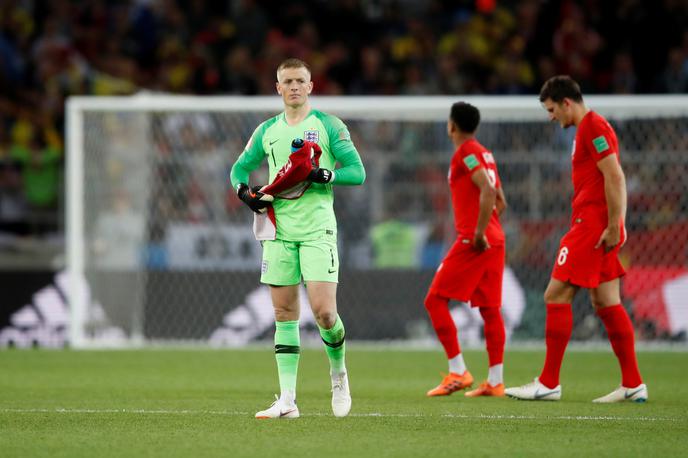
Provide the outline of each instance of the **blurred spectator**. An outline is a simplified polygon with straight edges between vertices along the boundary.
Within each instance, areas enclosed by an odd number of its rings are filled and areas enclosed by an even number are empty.
[[[61,175],[60,166],[62,154],[61,149],[49,143],[46,132],[31,134],[28,144],[24,144],[23,138],[11,146],[10,157],[20,165],[22,172],[22,178],[25,200],[28,206],[30,222],[35,233],[54,232],[57,228],[57,211],[58,193],[60,189]]]
[[[612,70],[611,85],[611,92],[615,94],[634,94],[637,90],[637,79],[633,69],[633,64],[632,57],[628,52],[623,52],[616,55],[614,59],[614,65]]]
[[[275,94],[274,67],[287,56],[303,57],[313,63],[313,78],[320,94],[374,95],[481,94],[536,94],[542,81],[556,73],[571,73],[588,93],[688,92],[688,10],[683,2],[594,2],[521,0],[517,2],[416,2],[409,0],[366,2],[358,0],[309,0],[293,2],[279,9],[267,0],[212,2],[205,0],[58,0],[50,2],[0,1],[0,130],[6,129],[2,168],[3,215],[22,215],[15,186],[22,186],[29,206],[54,210],[62,168],[61,155],[65,97],[81,94],[130,94],[142,89],[178,93],[211,94]],[[204,132],[202,126],[195,126],[196,134],[178,124],[177,139],[157,140],[177,160],[190,152],[177,146]],[[405,155],[419,147],[412,130],[392,139]],[[199,204],[203,192],[190,186],[191,204]],[[415,167],[414,160],[403,159],[407,167]],[[39,191],[36,182],[49,185]]]
[[[92,251],[98,266],[110,269],[121,270],[135,269],[141,263],[145,222],[144,216],[132,208],[131,198],[126,190],[121,189],[115,191],[111,197],[110,207],[103,211],[100,215],[95,228],[92,244]]]
[[[669,51],[667,68],[661,73],[659,84],[659,91],[670,93],[684,93],[688,92],[688,56],[683,49],[676,47]]]
[[[447,247],[452,243],[446,239],[448,231],[446,226],[448,226],[449,219],[439,218],[431,227],[421,251],[420,268],[426,270],[432,270],[437,269],[445,254]]]
[[[412,225],[403,221],[399,216],[401,211],[405,209],[405,200],[395,195],[395,200],[386,206],[386,214],[382,221],[372,225],[370,229],[370,236],[373,253],[373,267],[378,268],[412,268],[417,267],[418,236],[417,232]]]
[[[26,220],[27,215],[26,202],[23,192],[20,165],[17,160],[12,157],[10,153],[10,144],[4,131],[0,129],[0,233],[5,232],[10,234],[23,235],[28,235],[29,229]]]
[[[416,241],[417,237],[416,232],[413,227],[409,224],[394,218],[391,218],[372,226],[370,234],[373,252],[373,266],[377,268],[411,268],[416,267],[416,251],[417,246]]]

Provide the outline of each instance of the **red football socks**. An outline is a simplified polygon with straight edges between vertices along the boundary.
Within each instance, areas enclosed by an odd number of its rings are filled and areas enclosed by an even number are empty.
[[[540,383],[551,389],[559,385],[559,376],[562,362],[565,351],[572,332],[573,322],[573,317],[571,304],[547,304],[545,332],[546,348],[547,346],[545,364],[539,379]]]
[[[460,353],[460,348],[455,324],[449,310],[448,304],[449,300],[440,296],[429,293],[425,299],[425,306],[429,314],[432,324],[441,343],[444,348],[448,359],[455,357]]]
[[[639,371],[634,346],[634,331],[632,323],[624,307],[620,304],[610,306],[598,309],[597,313],[605,326],[611,345],[620,365],[622,374],[622,386],[629,388],[633,388],[643,383]]]
[[[490,367],[503,363],[503,359],[505,342],[505,328],[500,309],[499,307],[480,307],[479,310],[484,322],[484,332]]]

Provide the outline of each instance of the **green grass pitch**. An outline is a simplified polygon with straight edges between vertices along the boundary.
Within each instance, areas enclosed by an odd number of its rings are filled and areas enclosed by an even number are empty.
[[[425,391],[438,383],[447,364],[440,349],[431,352],[349,346],[347,356],[353,400],[352,415],[339,420],[331,415],[328,369],[324,350],[306,350],[302,353],[297,397],[302,416],[296,420],[254,420],[254,411],[265,408],[278,388],[274,358],[269,348],[242,350],[41,351],[0,350],[0,457],[106,457],[115,456],[332,457],[555,456],[685,456],[688,446],[688,352],[640,351],[639,362],[650,392],[648,404],[594,405],[589,401],[614,389],[620,380],[617,365],[611,351],[568,351],[562,372],[563,400],[559,402],[530,402],[507,399],[466,399],[461,392],[445,398],[425,398]],[[539,373],[544,355],[544,350],[509,350],[505,359],[506,386],[526,383]],[[478,381],[487,374],[485,351],[466,351],[466,361]]]

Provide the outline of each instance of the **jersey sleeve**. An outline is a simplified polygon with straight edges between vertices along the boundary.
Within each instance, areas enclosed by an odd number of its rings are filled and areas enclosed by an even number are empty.
[[[460,162],[458,165],[459,171],[463,174],[471,174],[477,170],[485,167],[485,165],[480,152],[478,149],[469,147],[472,145],[467,145],[459,151],[460,158],[459,156]]]
[[[495,170],[496,179],[495,188],[500,188],[502,187],[502,183],[501,178],[499,174],[499,172],[496,166],[495,166],[494,170]]]
[[[597,162],[612,154],[618,153],[614,139],[615,135],[610,125],[604,119],[598,119],[591,123],[590,123],[585,133],[586,146],[591,152],[592,158]]]
[[[263,146],[263,135],[266,127],[265,123],[261,123],[254,131],[243,151],[231,168],[230,177],[232,186],[236,189],[240,183],[248,183],[250,173],[259,168],[265,156],[265,152]]]
[[[328,115],[325,123],[330,143],[330,149],[336,161],[340,163],[341,167],[335,170],[335,176],[333,184],[342,185],[360,185],[365,181],[366,173],[359,154],[354,145],[347,127],[343,121],[332,115]]]

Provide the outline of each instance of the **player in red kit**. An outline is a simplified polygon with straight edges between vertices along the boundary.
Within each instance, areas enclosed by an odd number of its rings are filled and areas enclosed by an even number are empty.
[[[571,304],[576,293],[581,287],[589,289],[592,305],[605,326],[612,347],[621,367],[622,379],[621,386],[609,394],[592,401],[599,403],[627,401],[644,402],[648,397],[648,392],[639,372],[634,347],[634,330],[628,314],[621,304],[619,279],[625,272],[618,258],[619,249],[625,242],[626,191],[624,174],[620,164],[618,142],[614,129],[603,117],[586,107],[578,84],[568,76],[554,76],[543,85],[539,98],[552,121],[558,121],[562,128],[577,127],[572,156],[572,178],[574,191],[570,229],[561,241],[550,280],[544,296],[547,308],[545,334],[547,350],[544,367],[540,376],[527,385],[507,389],[505,393],[513,398],[535,400],[559,400],[562,396],[559,375],[565,350],[571,335],[573,321]]]
[[[502,281],[505,259],[505,237],[499,221],[499,214],[507,207],[493,154],[476,140],[475,133],[480,121],[480,114],[477,108],[467,103],[459,102],[452,106],[447,126],[448,135],[456,149],[451,161],[448,179],[451,191],[457,239],[438,268],[425,300],[425,305],[435,330],[448,358],[449,372],[437,387],[427,392],[427,396],[443,396],[471,386],[474,380],[466,366],[461,353],[456,326],[449,312],[448,301],[452,299],[470,303],[471,307],[478,307],[484,321],[486,345],[489,357],[488,379],[476,389],[465,393],[467,397],[484,396],[504,396],[503,371],[503,358],[505,339],[505,329],[501,314],[502,294]]]

